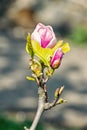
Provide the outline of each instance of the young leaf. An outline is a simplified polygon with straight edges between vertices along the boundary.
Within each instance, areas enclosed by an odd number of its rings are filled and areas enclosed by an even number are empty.
[[[30,34],[29,33],[27,37],[26,50],[28,54],[30,54],[33,59],[34,54],[31,42]]]
[[[65,43],[61,48],[62,48],[63,53],[66,53],[71,50],[70,49],[69,43]]]
[[[63,43],[62,39],[61,41],[58,41],[56,45],[55,44],[54,48],[52,48],[53,53],[54,53],[56,49],[61,48],[62,48],[63,53],[65,53],[71,50],[70,49],[69,43]]]
[[[56,49],[60,48],[63,44],[63,40],[59,40],[61,41],[58,41],[56,45],[55,45],[53,49],[52,47],[52,52],[54,53]]]
[[[52,55],[52,49],[48,48],[42,48],[39,43],[33,40],[31,40],[31,42],[34,54],[43,62],[45,62],[43,63],[47,66],[50,66],[50,58]]]
[[[28,76],[26,78],[29,80],[35,81],[36,80],[32,77]]]

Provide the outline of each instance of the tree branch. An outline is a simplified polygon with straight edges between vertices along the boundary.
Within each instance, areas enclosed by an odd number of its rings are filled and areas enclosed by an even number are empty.
[[[37,112],[33,122],[30,128],[31,129],[29,129],[26,127],[23,128],[26,130],[35,130],[36,127],[42,114],[44,110],[45,96],[45,94],[43,88],[39,87],[38,90],[39,97],[38,106]]]

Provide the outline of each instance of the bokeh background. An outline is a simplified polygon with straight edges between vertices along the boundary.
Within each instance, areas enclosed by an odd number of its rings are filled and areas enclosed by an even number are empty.
[[[36,129],[41,130],[41,129],[58,130],[65,130],[69,128],[69,130],[87,130],[87,0],[40,0],[0,0],[0,130],[3,130],[7,128],[7,130],[18,130],[20,125],[22,130],[26,120],[30,121],[28,123],[32,122],[35,115],[37,107],[37,89],[36,84],[31,81],[26,81],[26,76],[30,74],[28,67],[29,57],[25,50],[27,32],[31,33],[38,22],[40,22],[46,25],[51,25],[53,28],[58,40],[64,39],[65,41],[70,43],[71,49],[69,53],[65,55],[64,59],[63,59],[61,67],[56,71],[53,77],[49,81],[47,85],[49,96],[49,100],[52,101],[54,92],[56,88],[62,85],[66,86],[64,92],[62,96],[63,97],[68,100],[68,103],[56,107],[44,113],[40,121],[41,126]],[[21,125],[15,123],[19,122],[24,123]]]

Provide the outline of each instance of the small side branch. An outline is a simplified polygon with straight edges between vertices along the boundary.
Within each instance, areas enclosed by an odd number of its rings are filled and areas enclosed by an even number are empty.
[[[47,91],[46,84],[44,84],[44,90],[46,98],[45,99],[46,104],[48,101],[48,95]]]
[[[55,93],[54,97],[55,95],[55,98],[53,102],[52,103],[46,102],[44,106],[44,110],[48,110],[55,106],[63,103],[67,101],[66,100],[60,99],[59,100],[61,93],[62,95],[63,89],[64,91],[64,86],[60,86],[62,87],[56,89]]]

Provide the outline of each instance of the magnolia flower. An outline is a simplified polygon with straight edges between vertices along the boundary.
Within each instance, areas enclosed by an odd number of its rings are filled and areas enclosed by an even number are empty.
[[[54,69],[58,68],[61,63],[62,58],[64,53],[63,53],[61,48],[58,48],[54,53],[50,61],[51,67]]]
[[[37,25],[34,31],[31,35],[31,40],[33,40],[37,41],[40,45],[41,47],[46,48],[53,48],[54,47],[56,43],[56,39],[55,35],[51,26],[46,26],[40,23],[38,24]]]
[[[55,35],[51,26],[46,26],[40,23],[38,24],[37,25],[35,29],[31,35],[29,34],[28,33],[27,39],[26,50],[28,53],[29,55],[30,53],[32,60],[34,57],[34,55],[38,57],[39,58],[41,62],[43,62],[45,66],[50,67],[52,68],[50,69],[54,69],[58,68],[61,62],[63,54],[68,53],[66,52],[70,51],[70,48],[69,43],[63,43],[62,39],[61,41],[57,41]]]

